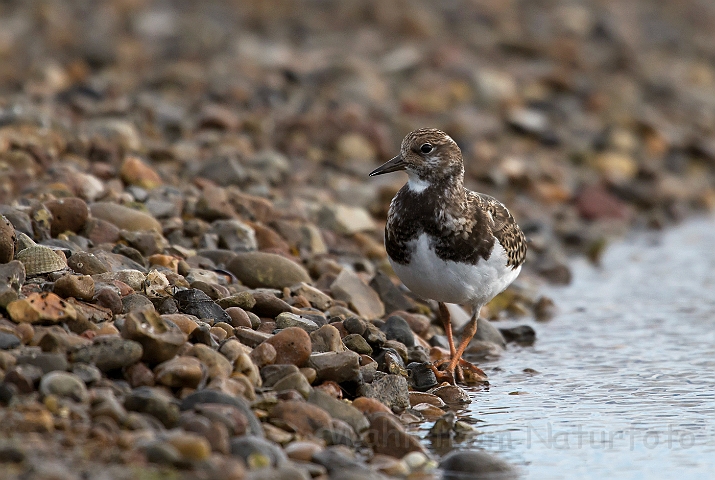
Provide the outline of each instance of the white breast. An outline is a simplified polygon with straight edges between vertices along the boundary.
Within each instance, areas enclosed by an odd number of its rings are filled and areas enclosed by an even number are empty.
[[[409,265],[402,265],[390,260],[393,270],[407,287],[417,295],[425,299],[431,299],[447,303],[468,304],[480,307],[506,288],[519,274],[521,266],[514,269],[507,265],[507,257],[505,251],[498,241],[494,242],[494,247],[488,260],[481,259],[476,265],[442,260],[436,255],[427,235],[423,234],[408,244],[412,253]]]

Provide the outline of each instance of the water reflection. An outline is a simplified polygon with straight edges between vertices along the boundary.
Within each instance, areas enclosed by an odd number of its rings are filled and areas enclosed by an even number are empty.
[[[517,466],[525,478],[668,478],[709,478],[715,470],[715,331],[715,224],[709,220],[696,220],[660,236],[643,234],[608,249],[601,269],[594,269],[584,261],[575,262],[573,285],[563,289],[551,289],[547,293],[555,299],[562,313],[547,324],[533,324],[539,340],[531,347],[511,347],[501,359],[481,364],[490,377],[490,389],[472,392],[473,403],[457,417],[475,420],[479,435],[427,444],[437,453],[445,453],[452,448],[481,449],[493,453]],[[424,436],[431,425],[424,425]]]

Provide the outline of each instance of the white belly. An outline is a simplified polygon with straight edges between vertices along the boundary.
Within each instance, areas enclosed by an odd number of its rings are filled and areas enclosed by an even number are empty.
[[[408,244],[413,253],[409,264],[404,266],[389,259],[393,269],[404,284],[413,292],[420,297],[448,303],[467,304],[481,307],[513,282],[521,270],[521,266],[514,269],[507,265],[507,256],[502,246],[495,241],[493,250],[488,260],[481,260],[475,265],[464,264],[440,259],[429,244],[428,236],[424,233]]]

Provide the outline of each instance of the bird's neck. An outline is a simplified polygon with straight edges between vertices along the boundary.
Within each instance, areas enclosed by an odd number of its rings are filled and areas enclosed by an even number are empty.
[[[463,175],[453,175],[427,178],[419,176],[414,173],[408,172],[408,180],[406,187],[410,193],[420,195],[428,195],[433,198],[442,201],[458,201],[463,200],[466,196],[466,192],[464,188]]]

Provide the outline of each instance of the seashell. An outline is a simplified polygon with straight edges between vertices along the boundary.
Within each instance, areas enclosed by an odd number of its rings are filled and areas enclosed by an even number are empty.
[[[16,254],[16,259],[23,263],[25,267],[27,276],[36,275],[58,271],[67,267],[66,261],[52,249],[48,247],[40,245],[34,245],[21,251]]]
[[[36,242],[26,234],[20,231],[16,231],[16,252],[19,252],[29,247],[36,245]]]

